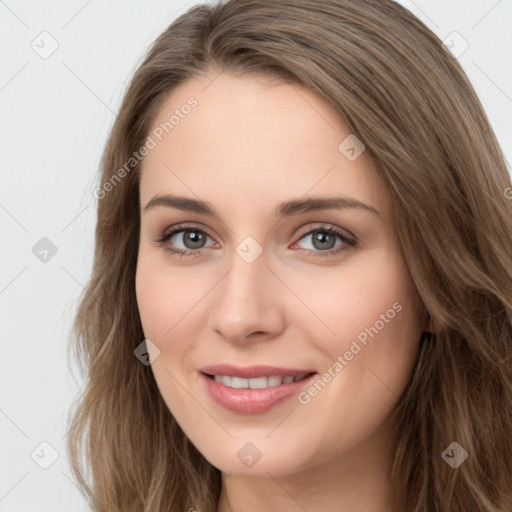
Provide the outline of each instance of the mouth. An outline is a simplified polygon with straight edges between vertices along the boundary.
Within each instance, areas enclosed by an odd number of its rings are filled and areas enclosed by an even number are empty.
[[[312,370],[281,368],[266,366],[238,367],[230,365],[218,365],[202,368],[199,373],[206,387],[206,392],[215,403],[232,412],[247,414],[254,414],[266,412],[295,395],[313,380],[318,373]]]

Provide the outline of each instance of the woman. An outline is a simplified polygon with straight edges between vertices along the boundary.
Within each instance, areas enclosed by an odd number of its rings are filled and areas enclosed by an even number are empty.
[[[510,358],[512,333],[511,184],[502,152],[476,94],[459,65],[434,34],[405,9],[391,1],[313,0],[233,0],[214,6],[196,6],[180,17],[158,38],[132,79],[103,154],[93,274],[75,320],[76,352],[87,371],[88,383],[73,415],[68,446],[73,469],[95,511],[192,511],[322,510],[383,511],[509,511],[512,505],[512,370]]]

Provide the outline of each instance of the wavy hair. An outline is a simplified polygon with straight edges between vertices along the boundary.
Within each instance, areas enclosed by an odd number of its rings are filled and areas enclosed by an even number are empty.
[[[70,346],[86,382],[69,414],[68,454],[75,477],[94,512],[183,512],[193,507],[205,512],[216,512],[221,486],[221,472],[205,459],[182,432],[160,394],[151,370],[134,357],[134,350],[144,339],[134,292],[140,224],[139,183],[140,161],[125,165],[147,139],[152,120],[174,88],[197,75],[226,72],[239,76],[258,74],[306,86],[328,100],[365,145],[392,197],[399,239],[408,268],[431,320],[431,331],[425,334],[410,381],[394,412],[398,425],[391,473],[394,510],[413,512],[510,512],[512,508],[512,256],[512,217],[511,182],[503,155],[484,109],[459,63],[429,29],[405,8],[390,0],[232,0],[193,7],[175,20],[152,44],[130,81],[101,159],[93,270],[75,316]],[[468,458],[454,470],[441,455],[455,441],[468,453]]]

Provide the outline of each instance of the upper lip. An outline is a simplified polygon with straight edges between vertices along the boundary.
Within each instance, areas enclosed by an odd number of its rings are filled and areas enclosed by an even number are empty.
[[[239,367],[229,364],[221,364],[217,365],[206,366],[200,369],[203,374],[213,375],[232,376],[244,378],[256,378],[270,376],[293,376],[295,377],[302,374],[317,373],[313,370],[309,369],[298,369],[261,365]]]

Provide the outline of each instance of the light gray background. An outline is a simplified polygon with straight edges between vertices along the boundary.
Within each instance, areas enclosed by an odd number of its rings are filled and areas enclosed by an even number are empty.
[[[3,330],[1,359],[0,426],[0,512],[49,511],[83,511],[88,510],[72,479],[65,450],[65,422],[72,399],[83,383],[74,380],[68,370],[66,343],[77,300],[91,270],[96,202],[93,195],[100,154],[127,83],[150,43],[177,16],[200,1],[101,2],[97,0],[38,3],[34,1],[0,0],[0,223],[4,250],[0,273],[0,302]],[[458,57],[481,99],[509,162],[512,158],[512,0],[415,0],[400,1],[422,20],[443,40],[456,30],[470,46]],[[50,238],[58,252],[43,263],[31,251],[42,237]],[[49,50],[51,41],[40,33],[46,31],[59,43],[55,53],[43,60],[30,45]],[[51,463],[52,449],[39,443],[48,442],[59,456],[46,470],[38,464]],[[461,51],[460,43],[456,43],[454,51]]]

